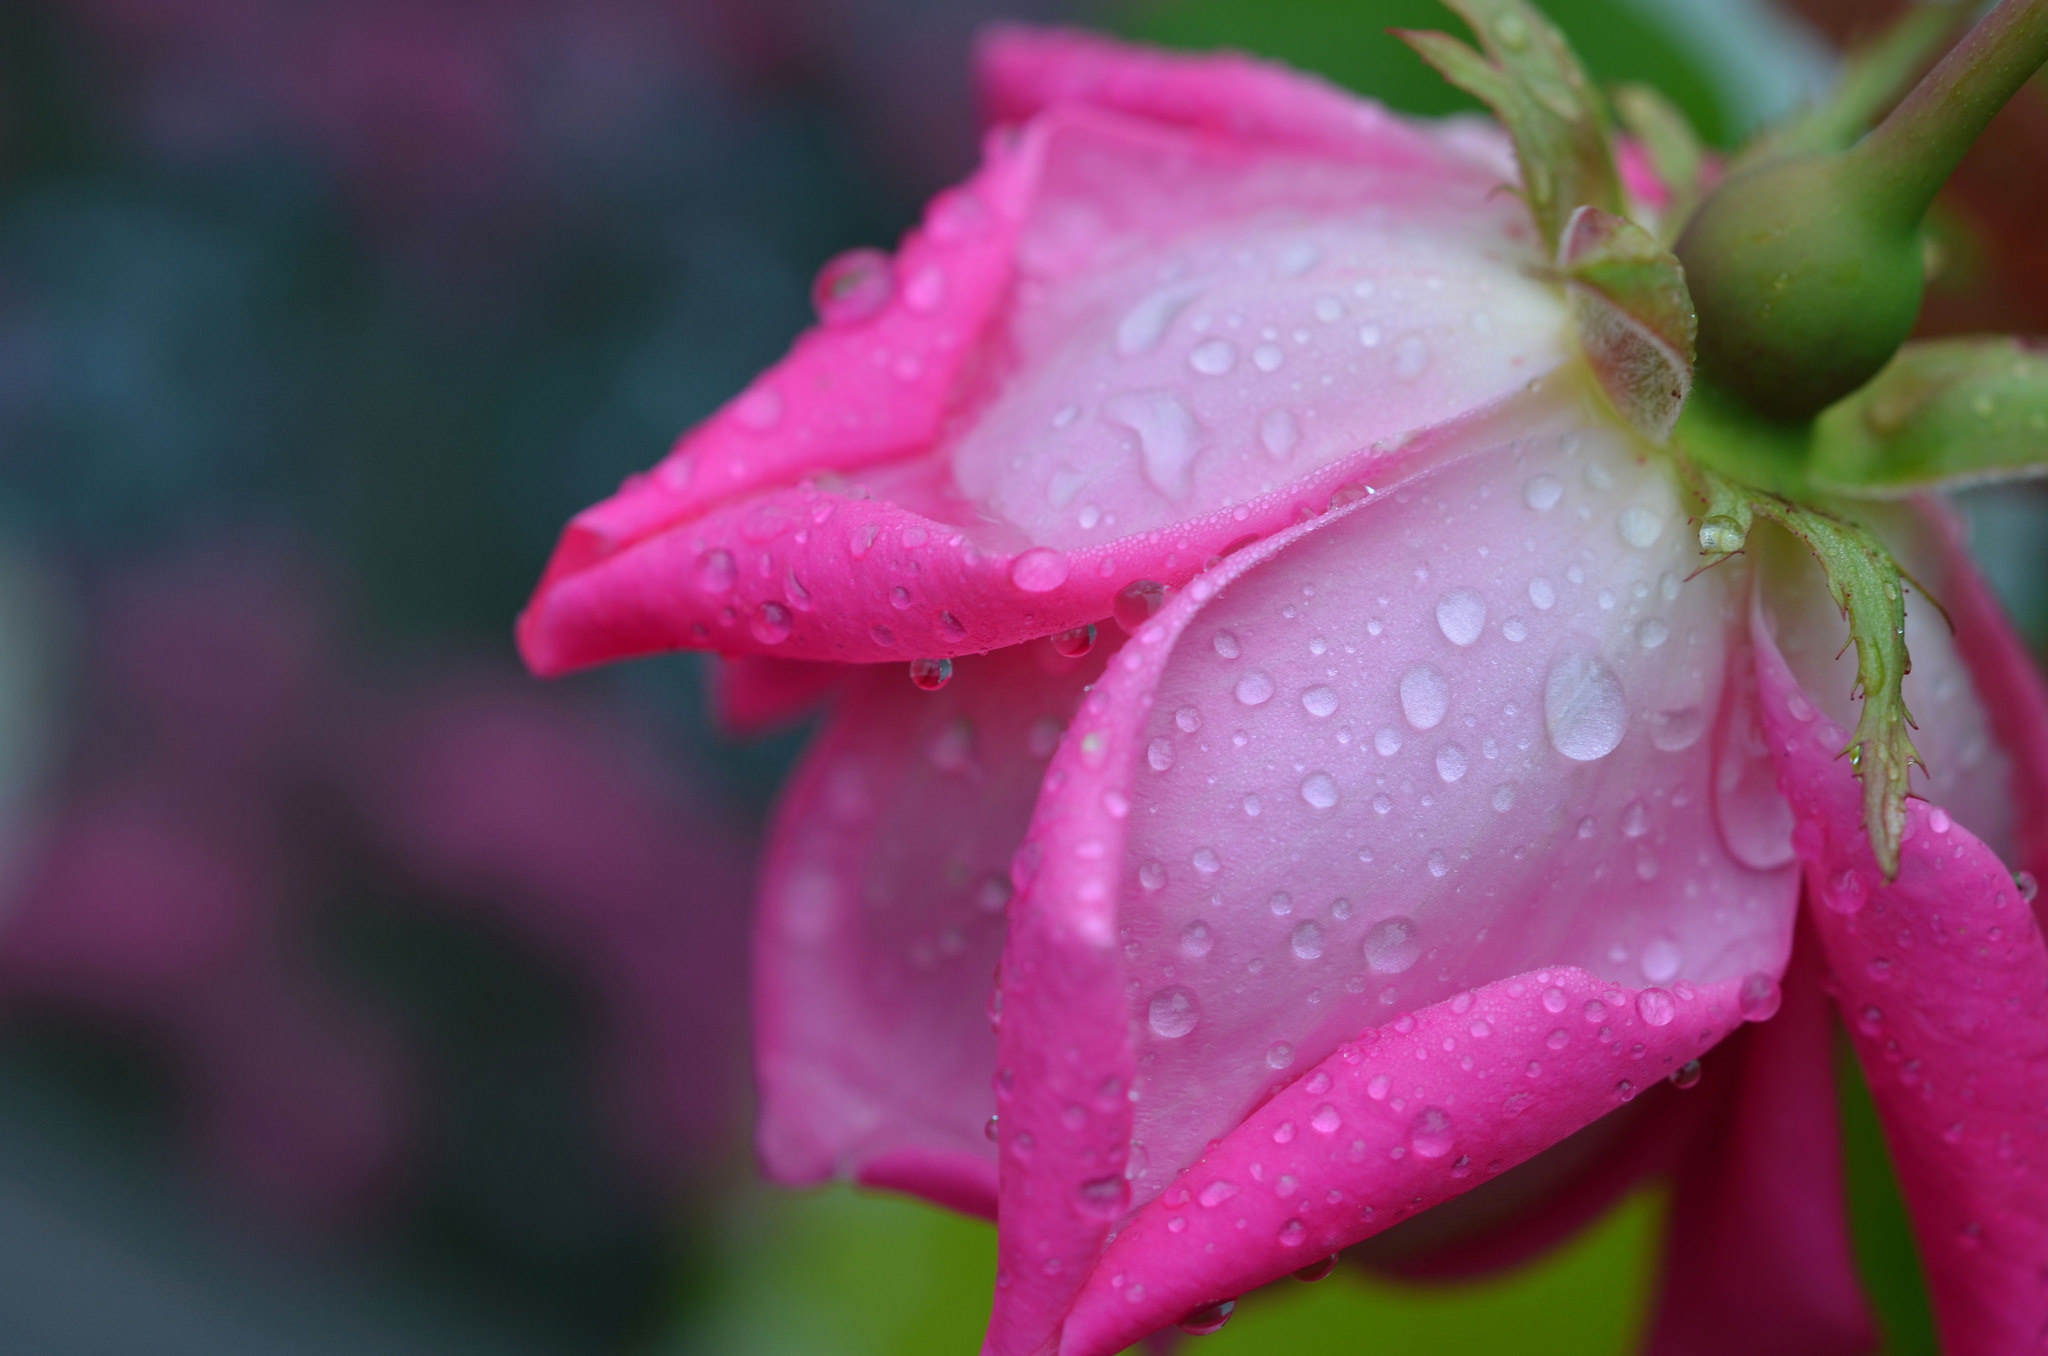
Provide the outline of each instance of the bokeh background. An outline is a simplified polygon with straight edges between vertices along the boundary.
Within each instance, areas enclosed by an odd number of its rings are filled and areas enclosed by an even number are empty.
[[[1422,113],[1462,105],[1383,29],[1444,23],[1432,0],[0,0],[0,1348],[10,1353],[957,1353],[975,1349],[993,1267],[992,1231],[915,1204],[842,1190],[782,1194],[756,1181],[747,1148],[745,943],[756,838],[802,732],[742,744],[709,727],[697,662],[673,656],[543,686],[520,672],[509,629],[559,526],[741,386],[807,323],[812,272],[842,248],[893,241],[929,193],[973,163],[970,34],[991,17],[1075,21],[1185,46],[1235,45],[1288,59]],[[1203,1350],[1626,1352],[1657,1266],[1654,1190],[1545,1263],[1486,1284],[1417,1289],[1351,1273],[1254,1296]],[[1656,82],[1722,145],[1824,87],[1839,47],[1896,5],[1868,0],[1550,0],[1597,76]],[[2048,99],[2037,86],[2003,119],[1944,208],[1929,328],[2048,330]],[[1844,1065],[1859,1248],[1897,1352],[1933,1350],[1914,1254],[1867,1102]],[[2040,502],[2010,491],[1973,506],[1979,538],[2031,634],[2048,627]]]

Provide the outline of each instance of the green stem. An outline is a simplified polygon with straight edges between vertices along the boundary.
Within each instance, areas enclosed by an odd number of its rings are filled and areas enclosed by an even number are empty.
[[[1893,214],[1900,223],[1916,223],[1991,119],[2048,59],[2048,0],[2005,0],[1967,35],[1938,64],[1849,155],[1858,164],[1851,177],[1865,179],[1875,190],[1872,205]]]
[[[1933,63],[1937,53],[1951,46],[1967,26],[1967,6],[1926,4],[1910,9],[1868,46],[1848,54],[1841,83],[1825,100],[1780,129],[1769,130],[1741,159],[1752,164],[1767,155],[1773,158],[1841,150],[1861,139],[1879,116],[1895,105]]]

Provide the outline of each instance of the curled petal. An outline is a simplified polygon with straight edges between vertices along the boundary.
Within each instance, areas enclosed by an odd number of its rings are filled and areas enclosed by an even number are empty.
[[[1911,801],[1898,876],[1888,883],[1879,871],[1862,828],[1854,773],[1837,758],[1840,731],[1817,716],[1759,615],[1753,626],[1768,735],[1796,816],[1811,908],[1854,1044],[1871,1087],[1916,1229],[1946,1351],[1962,1356],[2033,1349],[2048,1329],[2048,1291],[2040,1282],[2048,1257],[2048,1064],[2048,949],[2008,869],[1993,851],[1940,807]]]
[[[1700,1076],[1726,1085],[1688,1153],[1675,1169],[1661,1294],[1648,1350],[1654,1356],[1715,1356],[1736,1350],[1761,1356],[1858,1356],[1876,1349],[1876,1331],[1858,1281],[1848,1230],[1835,1085],[1831,1073],[1834,1034],[1816,936],[1803,929],[1782,986],[1782,1007],[1766,1024],[1746,1028],[1712,1057]]]
[[[993,1212],[994,1150],[984,1130],[995,1105],[989,1082],[996,1058],[988,1005],[1011,892],[1007,871],[1044,769],[1084,683],[1100,671],[1100,657],[1070,661],[1043,644],[962,662],[943,691],[920,692],[895,665],[857,673],[785,793],[768,846],[756,937],[755,992],[760,1151],[769,1173],[802,1184],[836,1176],[912,1192],[976,1214]]]
[[[1561,1140],[1699,1056],[1739,1023],[1736,979],[1683,990],[1668,1021],[1651,1025],[1641,995],[1574,968],[1521,975],[1423,1009],[1347,1044],[1245,1119],[1121,1229],[1075,1302],[1059,1345],[1062,1356],[1106,1356],[1201,1304],[1238,1295],[1453,1196]],[[1572,1014],[1565,1027],[1543,1000],[1552,990],[1564,994]],[[1492,1036],[1481,1044],[1469,1035],[1476,1022],[1490,1024]],[[1588,1004],[1602,1010],[1598,1021],[1581,1020]]]
[[[1458,425],[1509,403],[1565,360],[1567,322],[1557,296],[1527,273],[1535,259],[1523,216],[1479,159],[1377,113],[1356,117],[1341,156],[1305,142],[1287,150],[1204,123],[1158,121],[1099,106],[1060,104],[991,139],[990,161],[973,183],[938,202],[895,259],[890,300],[859,323],[825,323],[658,467],[573,522],[519,626],[522,653],[543,674],[677,646],[856,662],[979,652],[1101,619],[1130,582],[1184,583],[1226,551],[1326,508],[1339,487],[1379,477]]]
[[[1717,775],[1731,745],[1719,730],[1755,724],[1729,674],[1741,576],[1715,572],[1691,580],[1682,505],[1668,471],[1617,433],[1525,423],[1522,440],[1474,449],[1375,496],[1230,557],[1138,628],[1083,707],[1047,780],[1022,857],[1032,869],[1006,962],[1002,1066],[1013,1073],[1019,1112],[1003,1107],[1003,1268],[992,1350],[1035,1350],[1086,1276],[1111,1225],[1149,1204],[1214,1141],[1365,1029],[1550,965],[1585,972],[1668,1019],[1670,994],[1780,972],[1789,946],[1798,877],[1781,856],[1754,866],[1717,817],[1775,789]],[[1563,987],[1542,997],[1567,1041],[1581,1010]],[[1491,1019],[1471,1018],[1464,1034],[1478,1060],[1491,1048]],[[1129,1089],[1131,1103],[1091,1109],[1094,1088]]]

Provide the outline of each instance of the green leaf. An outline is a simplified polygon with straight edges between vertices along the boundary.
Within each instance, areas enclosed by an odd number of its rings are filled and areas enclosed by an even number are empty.
[[[1401,31],[1396,33],[1443,76],[1490,107],[1513,138],[1524,182],[1524,195],[1547,249],[1555,252],[1572,210],[1585,204],[1619,215],[1624,205],[1609,143],[1607,119],[1597,95],[1562,35],[1526,0],[1442,0],[1478,35],[1484,55],[1445,33]]]
[[[1856,728],[1845,751],[1863,785],[1864,822],[1874,853],[1887,879],[1897,876],[1911,769],[1921,762],[1908,734],[1913,724],[1903,697],[1902,682],[1911,665],[1904,637],[1904,573],[1890,552],[1870,529],[1855,521],[1742,484],[1690,460],[1687,467],[1706,506],[1699,531],[1702,549],[1714,565],[1742,548],[1757,517],[1775,523],[1803,543],[1821,564],[1831,596],[1848,621],[1857,656],[1857,680],[1853,694],[1862,704]]]
[[[1623,419],[1648,439],[1661,443],[1669,437],[1691,388],[1697,323],[1680,262],[1636,224],[1591,206],[1582,206],[1571,215],[1558,248],[1558,276],[1564,282],[1583,351],[1603,392]]]
[[[1846,495],[1893,498],[1927,488],[2048,475],[2048,352],[2009,337],[1971,337],[1908,344],[1868,385],[1822,413],[1815,426],[1808,474],[1818,486]]]
[[[1632,215],[1641,220],[1658,220],[1657,240],[1666,246],[1674,241],[1702,195],[1705,148],[1684,113],[1650,85],[1629,82],[1614,89],[1612,99],[1623,128],[1643,147],[1657,176],[1670,192],[1672,201],[1661,213],[1643,210],[1640,204]]]

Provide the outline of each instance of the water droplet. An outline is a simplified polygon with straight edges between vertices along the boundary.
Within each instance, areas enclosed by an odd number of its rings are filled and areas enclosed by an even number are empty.
[[[1451,692],[1449,680],[1435,668],[1425,663],[1409,668],[1400,680],[1399,697],[1404,716],[1412,727],[1418,730],[1428,730],[1439,724],[1447,713]]]
[[[1498,812],[1505,813],[1512,809],[1516,798],[1516,786],[1512,783],[1503,783],[1496,787],[1492,797],[1493,808]]]
[[[1076,1194],[1077,1203],[1083,1214],[1099,1220],[1113,1221],[1121,1217],[1128,1208],[1130,1200],[1130,1184],[1122,1173],[1084,1181],[1078,1188]]]
[[[1562,989],[1557,987],[1549,987],[1544,993],[1541,1000],[1545,1010],[1553,1014],[1561,1014],[1568,1005],[1568,997]]]
[[[1198,373],[1213,376],[1225,375],[1234,368],[1236,360],[1236,348],[1228,339],[1212,338],[1199,343],[1190,351],[1188,359],[1190,367]]]
[[[1523,488],[1523,501],[1530,509],[1540,512],[1547,512],[1559,502],[1564,492],[1563,482],[1557,477],[1548,473],[1540,473],[1528,479]]]
[[[1252,354],[1253,362],[1259,371],[1269,373],[1277,370],[1284,362],[1284,351],[1276,344],[1268,342],[1255,346]]]
[[[1260,424],[1260,441],[1265,450],[1275,458],[1286,458],[1299,444],[1301,435],[1299,425],[1293,413],[1285,409],[1274,409],[1263,415]]]
[[[1410,969],[1421,956],[1417,925],[1413,919],[1405,916],[1394,916],[1379,921],[1368,930],[1363,940],[1363,954],[1371,969],[1381,974],[1398,974]]]
[[[1306,921],[1296,926],[1292,934],[1290,944],[1295,955],[1302,960],[1313,960],[1321,957],[1324,949],[1322,929],[1314,921]]]
[[[772,645],[779,644],[788,639],[792,631],[791,615],[787,608],[774,602],[765,602],[759,607],[752,621],[750,629],[755,639],[763,644]]]
[[[2015,875],[2015,886],[2022,900],[2030,904],[2036,900],[2039,888],[2037,880],[2031,872],[2022,870]]]
[[[1224,1300],[1192,1309],[1178,1319],[1175,1326],[1185,1334],[1200,1336],[1213,1335],[1225,1326],[1235,1308],[1236,1300]]]
[[[1660,1027],[1670,1024],[1677,1016],[1677,1005],[1672,995],[1662,988],[1652,987],[1645,989],[1638,995],[1636,1005],[1639,1016],[1650,1026]]]
[[[1166,587],[1157,581],[1142,579],[1126,584],[1118,593],[1112,603],[1112,615],[1126,633],[1135,634],[1139,627],[1157,613],[1164,604],[1166,597]]]
[[[1285,1069],[1293,1063],[1295,1056],[1293,1046],[1283,1042],[1270,1046],[1264,1057],[1268,1067],[1276,1070]]]
[[[1301,698],[1304,709],[1313,716],[1320,718],[1330,716],[1337,708],[1339,701],[1336,691],[1327,685],[1319,685],[1303,692]]]
[[[1546,679],[1544,697],[1546,726],[1552,746],[1565,757],[1580,762],[1597,761],[1615,750],[1626,732],[1627,704],[1620,682],[1608,668],[1585,649],[1568,648],[1555,659]]]
[[[1637,629],[1637,640],[1642,649],[1657,649],[1668,640],[1670,632],[1668,624],[1660,618],[1649,618],[1640,623]]]
[[[1670,1076],[1669,1081],[1674,1087],[1683,1090],[1691,1089],[1700,1082],[1703,1071],[1701,1061],[1695,1059],[1687,1062]]]
[[[1234,690],[1236,699],[1246,707],[1260,706],[1272,697],[1275,689],[1272,679],[1263,671],[1256,670],[1246,674],[1237,681]]]
[[[1469,766],[1469,760],[1464,750],[1456,744],[1446,744],[1437,751],[1435,762],[1439,776],[1446,783],[1456,782],[1466,774]]]
[[[1408,334],[1396,342],[1393,370],[1396,377],[1404,381],[1413,380],[1421,375],[1429,365],[1431,354],[1427,341],[1420,335]]]
[[[1310,1127],[1322,1135],[1333,1135],[1343,1126],[1341,1116],[1332,1105],[1325,1103],[1314,1112],[1309,1121]]]
[[[894,289],[893,264],[888,255],[877,249],[861,248],[847,251],[827,262],[817,274],[812,290],[812,301],[821,322],[828,327],[849,327],[872,318],[886,308]]]
[[[1199,285],[1181,284],[1151,294],[1134,305],[1119,322],[1116,337],[1116,350],[1124,357],[1136,356],[1157,347],[1180,312],[1201,292]]]
[[[1013,584],[1022,591],[1028,593],[1046,593],[1058,588],[1066,582],[1069,574],[1069,561],[1062,552],[1046,547],[1037,547],[1024,551],[1012,563],[1010,575]]]
[[[920,269],[906,282],[903,293],[905,305],[913,311],[927,314],[937,310],[944,300],[946,289],[946,276],[938,267],[927,266]]]
[[[1403,736],[1397,728],[1390,726],[1382,728],[1375,733],[1374,744],[1376,751],[1383,756],[1390,757],[1398,753],[1403,745]]]
[[[1236,659],[1240,653],[1240,645],[1234,634],[1228,631],[1218,631],[1213,638],[1213,646],[1217,654],[1224,659]]]
[[[1639,549],[1645,549],[1653,545],[1661,535],[1665,524],[1662,516],[1650,509],[1639,506],[1632,506],[1619,513],[1616,522],[1617,533],[1626,544]]]
[[[1176,1039],[1185,1036],[1195,1029],[1200,1017],[1200,1007],[1195,995],[1185,987],[1173,986],[1161,990],[1152,996],[1148,1008],[1148,1020],[1151,1030],[1161,1038]]]
[[[1531,578],[1528,588],[1528,594],[1532,604],[1540,610],[1547,610],[1556,604],[1556,595],[1554,587],[1546,578],[1540,576]]]
[[[1219,855],[1210,847],[1204,846],[1196,849],[1191,856],[1191,863],[1197,871],[1205,875],[1212,875],[1219,871],[1221,864]]]
[[[1198,708],[1191,705],[1181,707],[1176,711],[1174,719],[1177,728],[1186,733],[1194,733],[1200,730],[1202,723],[1201,713]]]
[[[1415,1153],[1421,1157],[1433,1159],[1445,1156],[1455,1144],[1454,1125],[1450,1116],[1442,1108],[1426,1107],[1417,1114],[1410,1127],[1409,1142]]]
[[[1706,554],[1723,555],[1743,550],[1746,540],[1746,535],[1738,519],[1723,515],[1706,517],[1700,524],[1698,535],[1701,551]]]
[[[1173,767],[1176,757],[1176,750],[1172,741],[1165,737],[1157,737],[1150,741],[1147,748],[1147,762],[1154,771],[1163,773]]]
[[[953,674],[953,661],[948,658],[920,658],[909,662],[908,669],[910,681],[922,691],[936,691],[942,688],[950,681]]]
[[[1100,415],[1106,423],[1126,429],[1137,439],[1144,477],[1159,493],[1176,500],[1186,497],[1193,489],[1192,467],[1200,448],[1200,426],[1184,403],[1171,391],[1153,390],[1121,393],[1103,402]]]
[[[732,553],[722,548],[716,548],[699,556],[693,567],[693,582],[699,591],[710,594],[723,594],[729,592],[736,582],[737,570]]]
[[[1658,712],[1650,718],[1651,739],[1654,746],[1663,752],[1679,752],[1691,747],[1702,737],[1706,728],[1706,721],[1699,707],[1690,706],[1682,708]]]
[[[1682,965],[1682,951],[1677,942],[1670,934],[1659,932],[1643,944],[1639,963],[1645,976],[1654,984],[1666,983],[1676,977]]]
[[[1745,1020],[1752,1022],[1767,1021],[1777,1013],[1782,1001],[1782,993],[1776,980],[1769,974],[1762,972],[1752,972],[1743,979],[1738,992],[1738,1008]]]
[[[1338,803],[1339,795],[1337,783],[1328,773],[1318,771],[1308,775],[1301,784],[1300,791],[1303,800],[1313,808],[1320,810],[1330,809]]]
[[[1097,639],[1097,628],[1091,623],[1055,634],[1050,640],[1056,653],[1069,658],[1078,658],[1086,655],[1093,649]]]
[[[1867,887],[1861,875],[1852,869],[1844,868],[1830,874],[1822,890],[1822,901],[1831,911],[1844,915],[1852,915],[1861,911],[1867,901]]]
[[[1436,616],[1441,633],[1454,644],[1462,647],[1474,644],[1483,634],[1487,612],[1486,600],[1477,592],[1470,589],[1458,589],[1444,595],[1437,604]]]

